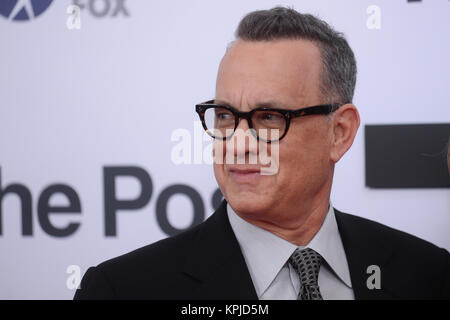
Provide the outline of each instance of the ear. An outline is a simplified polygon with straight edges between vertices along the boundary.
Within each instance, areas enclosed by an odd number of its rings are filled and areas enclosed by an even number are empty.
[[[351,146],[353,142],[360,124],[360,119],[358,111],[353,104],[345,104],[335,111],[332,120],[332,135],[330,153],[330,160],[334,162],[334,163],[338,162]]]

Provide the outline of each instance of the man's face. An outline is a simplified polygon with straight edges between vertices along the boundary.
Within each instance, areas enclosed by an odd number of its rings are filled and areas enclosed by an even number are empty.
[[[325,115],[312,115],[292,119],[287,135],[279,143],[279,164],[278,173],[271,175],[263,175],[238,171],[263,166],[248,164],[249,154],[258,152],[258,148],[249,148],[248,144],[238,147],[235,142],[233,149],[229,150],[231,141],[227,141],[223,146],[224,159],[222,164],[214,163],[215,176],[224,196],[233,209],[243,217],[270,221],[274,219],[271,215],[286,222],[295,218],[292,212],[302,207],[310,209],[316,205],[317,195],[323,193],[323,197],[328,197],[334,168],[330,159],[330,126]],[[302,40],[250,41],[236,40],[227,51],[219,68],[216,87],[216,103],[229,105],[240,111],[249,111],[261,105],[270,105],[277,108],[294,109],[321,104],[327,102],[320,99],[319,87],[322,64],[318,47],[310,41]],[[225,163],[225,152],[232,152],[236,158],[245,155],[247,164]],[[248,130],[248,124],[246,120],[241,120],[238,128]],[[269,143],[268,148],[270,154],[272,147]]]

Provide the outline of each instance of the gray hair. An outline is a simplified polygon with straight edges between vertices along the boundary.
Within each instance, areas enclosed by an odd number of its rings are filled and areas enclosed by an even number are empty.
[[[325,101],[327,102],[350,103],[352,102],[356,80],[357,69],[354,54],[343,34],[336,31],[324,21],[310,14],[302,14],[290,8],[280,7],[276,7],[269,10],[262,10],[250,12],[240,22],[235,34],[236,38],[248,41],[266,41],[286,39],[304,39],[312,41],[317,45],[320,50],[323,67],[321,77],[320,91],[323,98],[327,100],[339,99],[336,101]]]

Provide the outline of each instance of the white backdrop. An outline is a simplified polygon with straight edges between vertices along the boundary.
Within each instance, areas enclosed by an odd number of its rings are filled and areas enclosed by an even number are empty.
[[[72,0],[59,0],[52,3],[41,15],[28,21],[12,21],[0,15],[0,144],[1,190],[12,184],[21,184],[31,192],[32,235],[22,235],[21,202],[16,194],[6,194],[2,201],[2,233],[0,237],[0,299],[70,299],[75,292],[66,281],[76,279],[76,269],[67,270],[69,265],[79,266],[82,275],[89,266],[166,237],[156,219],[156,202],[162,191],[170,185],[184,184],[194,188],[201,196],[207,217],[212,213],[211,196],[217,187],[211,166],[206,164],[176,165],[171,161],[171,151],[175,144],[170,138],[175,129],[184,128],[194,134],[194,104],[213,98],[218,64],[241,18],[252,10],[270,8],[278,4],[291,6],[300,11],[318,15],[346,35],[356,55],[359,71],[354,102],[359,109],[362,123],[353,147],[337,165],[332,194],[332,204],[340,210],[369,218],[410,233],[450,250],[450,189],[370,189],[364,186],[364,124],[385,124],[450,122],[448,91],[450,80],[450,44],[448,40],[450,27],[450,1],[438,0],[409,3],[405,0],[237,1],[128,0],[123,2],[124,8],[116,7],[121,1],[78,0],[81,7],[81,29],[67,29],[69,15],[66,11]],[[145,170],[152,179],[153,191],[149,203],[138,210],[125,210],[117,212],[117,236],[105,237],[103,168],[107,166],[136,166]],[[80,223],[78,229],[68,237],[54,237],[43,230],[38,218],[38,202],[43,190],[52,184],[64,184],[74,189],[80,201],[80,213],[54,214],[49,221],[56,227],[64,227],[71,223]],[[169,223],[178,228],[187,228],[193,217],[192,204],[186,196],[175,195],[167,206]],[[118,199],[131,199],[140,194],[140,186],[136,179],[123,177],[116,180]],[[68,205],[67,197],[57,194],[49,199],[52,205]],[[374,4],[379,10],[379,21],[369,9]]]

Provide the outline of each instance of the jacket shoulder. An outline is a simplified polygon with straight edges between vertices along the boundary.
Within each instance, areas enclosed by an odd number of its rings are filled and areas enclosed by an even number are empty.
[[[199,226],[174,236],[163,239],[147,245],[111,259],[105,261],[98,265],[98,267],[110,270],[144,266],[150,263],[153,264],[153,268],[159,265],[162,268],[169,266],[160,265],[165,262],[170,265],[175,264],[184,258],[184,254],[194,241],[199,231],[200,224]]]
[[[378,261],[377,257],[386,257],[384,264],[380,265],[382,276],[382,286],[398,298],[414,299],[421,298],[450,298],[450,255],[448,251],[418,237],[374,221],[335,210],[338,225],[344,245],[348,251],[352,253],[351,260],[357,267],[366,266]],[[364,275],[366,269],[362,269]]]
[[[435,254],[442,255],[442,252],[447,250],[438,247],[430,242],[408,233],[388,226],[378,222],[354,215],[348,213],[344,213],[335,209],[336,215],[338,222],[341,226],[344,224],[350,228],[352,233],[356,233],[360,237],[367,239],[372,239],[376,241],[384,243],[392,248],[413,250],[414,251],[421,254],[427,253],[432,255]]]
[[[181,267],[187,258],[187,253],[202,229],[204,222],[191,229],[172,237],[166,238],[103,262],[98,265],[87,270],[75,295],[74,299],[137,299],[141,298],[150,299],[173,298],[174,287],[178,288],[180,283],[186,282],[186,277],[181,277]],[[190,288],[187,282],[185,287]]]

